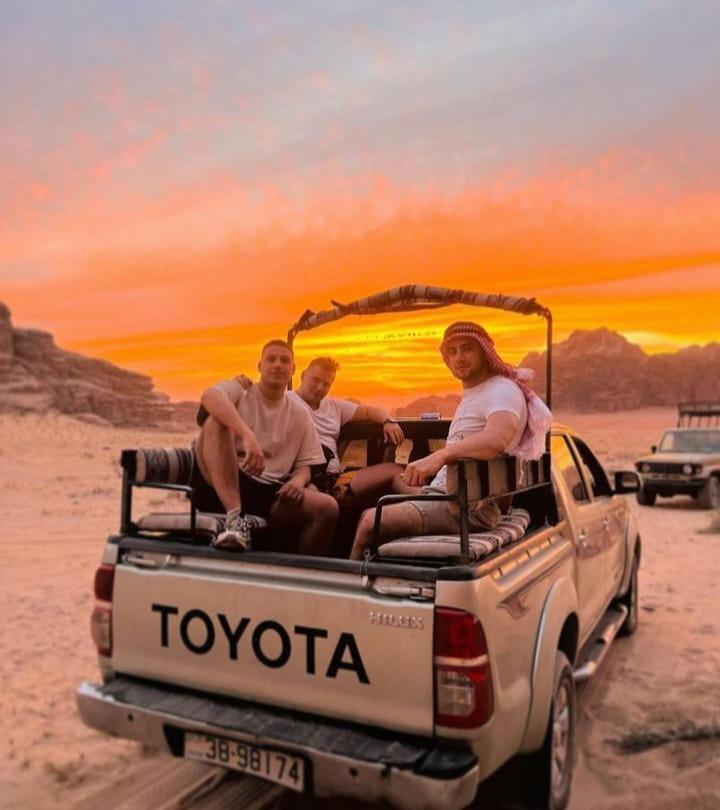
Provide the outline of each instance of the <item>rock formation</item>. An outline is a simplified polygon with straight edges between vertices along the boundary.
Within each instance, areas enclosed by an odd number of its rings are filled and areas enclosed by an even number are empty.
[[[567,340],[553,345],[553,407],[579,411],[600,411],[607,412],[653,406],[675,406],[679,401],[698,400],[720,400],[720,344],[713,342],[702,347],[691,346],[672,353],[649,355],[621,335],[608,329],[574,331]],[[526,355],[521,365],[535,369],[536,375],[533,385],[541,395],[545,390],[545,352]]]
[[[101,420],[114,425],[153,426],[171,422],[186,423],[192,419],[196,405],[192,403],[171,403],[168,396],[155,391],[152,379],[145,375],[122,369],[106,361],[62,350],[56,346],[51,334],[35,329],[13,328],[8,308],[0,302],[0,410],[15,412],[52,410],[96,421]]]
[[[720,343],[713,342],[702,347],[691,346],[672,353],[650,355],[621,335],[606,328],[593,330],[579,330],[572,333],[567,340],[553,344],[553,408],[558,409],[591,412],[609,412],[653,406],[674,406],[680,401],[703,400],[720,400]],[[436,411],[445,416],[452,416],[459,401],[458,395],[424,397],[394,410],[397,416],[419,416],[422,412]],[[537,372],[532,386],[543,397],[545,393],[545,352],[532,352],[525,357],[520,364]]]
[[[440,413],[442,417],[452,417],[460,401],[460,396],[455,394],[450,394],[443,396],[432,395],[415,400],[407,405],[395,408],[393,412],[395,416],[418,417],[425,413]]]

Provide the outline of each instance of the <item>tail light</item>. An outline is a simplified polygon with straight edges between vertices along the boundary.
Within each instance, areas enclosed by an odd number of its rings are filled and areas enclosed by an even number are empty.
[[[100,656],[110,657],[112,653],[112,603],[115,567],[114,565],[101,564],[96,571],[94,583],[94,594],[97,601],[91,617],[91,635]]]
[[[482,627],[477,617],[465,611],[449,608],[438,607],[435,611],[434,658],[435,680],[435,725],[460,729],[475,728],[488,722],[493,710],[493,692],[486,640]]]

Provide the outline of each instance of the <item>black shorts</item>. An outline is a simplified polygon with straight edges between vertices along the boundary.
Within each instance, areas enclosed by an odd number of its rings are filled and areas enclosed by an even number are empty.
[[[239,491],[243,512],[267,518],[281,486],[281,483],[264,483],[243,473],[239,469]],[[195,455],[190,483],[195,492],[194,502],[197,509],[204,512],[225,513],[225,509],[216,492],[212,486],[203,476]]]

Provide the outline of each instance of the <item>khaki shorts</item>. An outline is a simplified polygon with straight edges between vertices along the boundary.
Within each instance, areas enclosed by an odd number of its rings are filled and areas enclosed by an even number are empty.
[[[420,514],[422,527],[421,534],[428,535],[459,534],[460,530],[460,521],[456,505],[446,501],[407,501],[402,505],[412,507]],[[501,515],[500,509],[493,500],[476,501],[469,507],[469,532],[482,532],[495,528],[499,522]],[[432,494],[432,490],[427,490],[426,494]],[[456,508],[451,510],[452,505]]]

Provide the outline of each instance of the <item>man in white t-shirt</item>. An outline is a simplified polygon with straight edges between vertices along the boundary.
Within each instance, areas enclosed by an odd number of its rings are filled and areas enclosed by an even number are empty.
[[[490,337],[482,327],[470,322],[458,322],[447,328],[440,349],[445,364],[463,386],[463,397],[451,423],[447,443],[444,448],[408,465],[402,477],[405,486],[401,489],[408,493],[436,492],[452,494],[457,491],[457,468],[454,462],[461,458],[488,460],[505,453],[513,453],[523,438],[528,419],[527,394],[514,376],[514,370],[499,361]],[[450,503],[443,501],[409,501],[385,507],[382,512],[381,541],[409,535],[452,534],[459,532],[459,516]],[[470,531],[482,531],[495,527],[500,517],[500,510],[493,500],[471,502],[469,513]],[[376,510],[368,508],[360,518],[350,558],[359,560],[371,546]]]
[[[402,429],[381,406],[363,404],[329,396],[339,365],[332,357],[319,357],[312,360],[302,373],[299,388],[290,394],[308,410],[312,417],[328,461],[326,473],[318,483],[321,490],[332,494],[340,501],[352,500],[364,506],[376,502],[378,497],[392,490],[393,480],[401,475],[404,469],[402,465],[390,462],[377,464],[355,471],[342,473],[338,453],[338,439],[342,426],[349,422],[369,421],[382,425],[385,440],[389,445],[400,446],[405,439]]]
[[[241,551],[249,547],[251,530],[257,525],[254,515],[266,518],[270,526],[298,528],[300,534],[298,552],[312,554],[327,554],[339,509],[334,498],[307,487],[311,476],[311,466],[324,464],[325,460],[315,426],[305,408],[287,395],[286,388],[295,368],[292,349],[285,341],[274,340],[264,345],[258,365],[261,381],[247,390],[235,380],[227,380],[205,390],[200,401],[206,413],[196,444],[192,484],[196,493],[195,505],[206,511],[226,511],[226,528],[214,541],[216,547]]]

